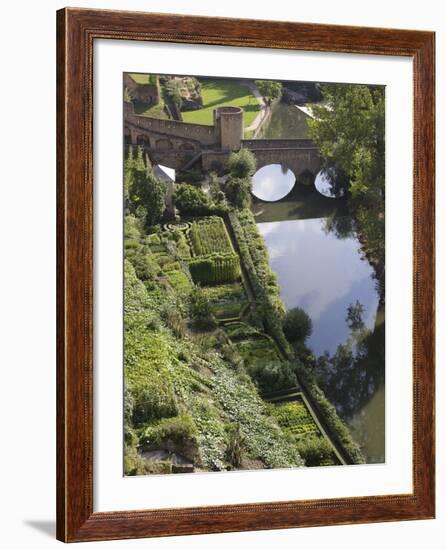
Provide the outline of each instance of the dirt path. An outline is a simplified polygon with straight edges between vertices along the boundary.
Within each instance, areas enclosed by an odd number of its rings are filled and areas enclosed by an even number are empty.
[[[268,106],[259,92],[257,87],[254,82],[247,80],[242,83],[247,86],[258,101],[260,105],[260,110],[256,117],[249,127],[245,128],[245,131],[253,131],[254,133],[258,131],[265,120],[266,120],[270,113],[270,107]]]

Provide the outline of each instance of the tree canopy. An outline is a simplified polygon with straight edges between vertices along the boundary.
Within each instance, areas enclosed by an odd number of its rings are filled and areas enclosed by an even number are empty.
[[[210,201],[207,195],[201,188],[188,184],[183,183],[178,186],[173,196],[173,202],[182,214],[197,215],[201,215],[209,213],[211,205]]]
[[[225,194],[228,201],[234,206],[239,209],[241,209],[249,207],[251,199],[251,181],[249,178],[245,178],[229,177],[225,185]]]
[[[254,154],[248,149],[241,149],[237,152],[232,152],[229,157],[228,164],[229,171],[231,175],[235,178],[249,178],[255,173],[256,169],[256,159]]]
[[[270,103],[274,99],[280,98],[282,91],[282,85],[279,81],[267,80],[256,80],[255,83],[261,95]]]
[[[297,307],[290,309],[286,314],[283,323],[283,330],[285,335],[289,342],[294,343],[298,342],[303,343],[308,339],[312,332],[312,321],[308,314],[301,308]]]
[[[376,86],[334,84],[322,85],[323,103],[313,107],[315,118],[308,121],[310,137],[319,145],[326,168],[333,168],[339,175],[340,182],[351,196],[350,207],[365,254],[374,267],[379,286],[381,300],[384,300],[384,264],[385,248],[384,244],[385,214],[384,210],[385,188],[385,102],[384,86]]]
[[[129,153],[124,165],[124,197],[126,210],[137,215],[148,226],[153,225],[159,222],[166,208],[165,199],[165,184],[156,178],[153,174],[150,166],[146,166],[143,159],[142,149],[140,147],[135,158],[132,148],[130,148]]]
[[[364,195],[371,200],[380,200],[384,195],[384,165],[385,143],[384,139],[385,107],[384,88],[361,85],[328,84],[322,86],[324,104],[313,106],[315,118],[308,121],[310,136],[319,146],[323,157],[327,166],[341,169],[350,180],[350,191],[353,196]]]

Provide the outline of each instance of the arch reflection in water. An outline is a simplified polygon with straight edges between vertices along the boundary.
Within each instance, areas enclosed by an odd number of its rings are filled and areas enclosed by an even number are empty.
[[[344,195],[344,191],[339,185],[337,180],[336,173],[332,168],[328,168],[320,171],[316,176],[314,184],[318,192],[324,196],[330,198],[339,198]]]
[[[296,180],[293,172],[284,165],[278,164],[269,164],[259,169],[254,175],[252,179],[252,192],[254,196],[263,201],[270,202],[278,201],[288,195],[293,188]]]

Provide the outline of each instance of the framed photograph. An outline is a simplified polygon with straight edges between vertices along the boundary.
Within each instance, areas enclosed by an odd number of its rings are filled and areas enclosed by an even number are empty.
[[[435,506],[434,447],[434,33],[430,32],[65,8],[57,13],[58,280],[57,419],[57,538],[67,542],[433,518]]]

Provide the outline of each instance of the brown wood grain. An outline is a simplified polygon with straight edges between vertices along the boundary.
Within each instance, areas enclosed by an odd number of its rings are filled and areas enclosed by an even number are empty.
[[[324,25],[65,8],[57,12],[57,537],[63,542],[206,533],[429,518],[434,517],[435,502],[434,447],[434,84],[434,32]],[[396,495],[175,509],[93,513],[93,401],[92,388],[93,366],[93,152],[92,147],[93,41],[98,38],[186,43],[315,51],[408,56],[414,60],[414,195],[413,368],[413,494]]]

